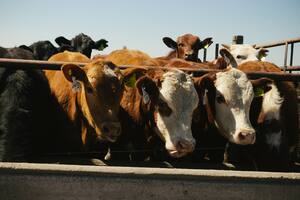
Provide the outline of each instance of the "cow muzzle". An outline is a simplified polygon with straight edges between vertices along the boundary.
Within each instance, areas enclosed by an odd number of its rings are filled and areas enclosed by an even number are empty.
[[[234,138],[236,144],[245,145],[254,144],[256,139],[256,134],[254,130],[252,129],[248,129],[250,130],[240,130],[235,133]]]
[[[179,140],[175,140],[175,142],[171,144],[173,145],[167,145],[166,143],[166,148],[170,156],[175,158],[179,158],[184,156],[194,151],[195,147],[195,140],[177,139]]]
[[[118,122],[105,122],[101,124],[101,131],[105,139],[111,142],[115,142],[117,140],[121,133],[121,124]]]

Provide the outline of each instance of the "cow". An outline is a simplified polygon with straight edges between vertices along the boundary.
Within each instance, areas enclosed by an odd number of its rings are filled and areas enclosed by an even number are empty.
[[[57,154],[62,154],[66,155],[69,152],[85,152],[93,149],[97,149],[94,144],[98,144],[98,140],[105,142],[114,142],[120,134],[121,128],[117,115],[120,105],[120,101],[123,89],[122,79],[116,67],[111,63],[97,61],[86,64],[83,68],[71,63],[63,65],[61,71],[44,71],[33,69],[29,70],[1,69],[0,124],[0,130],[1,138],[0,145],[1,161],[8,161],[44,162],[46,157]],[[57,54],[49,59],[53,61],[71,61],[67,59],[70,59],[77,61],[85,58],[89,60],[86,56],[75,52],[73,53],[65,51],[64,53]],[[25,58],[32,59],[32,53],[23,49],[17,48],[21,51],[25,51],[31,55]],[[15,58],[24,58],[20,56],[15,56]],[[76,55],[80,57],[76,60]]]
[[[73,51],[79,52],[83,54],[89,58],[91,57],[92,50],[95,49],[100,51],[107,47],[108,45],[107,46],[108,41],[104,39],[101,39],[95,42],[94,40],[93,40],[88,36],[82,33],[81,33],[76,36],[73,39],[69,40],[62,36],[57,37],[55,40],[56,43],[61,47],[65,45],[67,46],[71,46],[73,49]]]
[[[254,144],[256,139],[256,132],[251,123],[249,114],[250,106],[254,96],[253,86],[245,73],[235,68],[237,64],[234,59],[226,49],[220,50],[221,54],[230,65],[229,67],[218,72],[211,72],[199,77],[194,77],[194,83],[199,95],[199,104],[193,115],[193,122],[192,126],[193,134],[197,141],[196,154],[202,154],[195,157],[199,158],[208,157],[212,161],[222,162],[226,143],[229,141],[235,144],[246,145]],[[203,149],[214,149],[212,150],[200,150]],[[202,86],[206,84],[206,88]]]
[[[0,161],[8,161],[31,162],[36,161],[39,156],[46,154],[48,148],[55,148],[59,151],[55,141],[55,137],[52,137],[54,133],[60,134],[55,127],[59,124],[53,108],[54,103],[47,80],[44,74],[41,70],[34,69],[22,70],[18,70],[11,68],[0,68]],[[5,58],[26,59],[33,60],[34,56],[31,51],[28,51],[21,48],[0,48],[0,57]],[[59,140],[63,142],[63,146],[67,147],[68,143],[64,143],[62,136]]]
[[[134,160],[143,160],[149,157],[153,160],[157,159],[155,152],[156,146],[160,148],[162,144],[169,157],[177,158],[182,157],[192,152],[195,146],[195,141],[192,136],[191,127],[192,115],[194,110],[198,104],[198,96],[193,84],[191,77],[180,70],[175,69],[171,70],[136,68],[130,68],[123,71],[126,78],[125,82],[131,82],[131,86],[126,86],[121,102],[120,118],[123,131],[119,141],[112,147],[111,151],[133,151],[129,156]],[[118,159],[118,155],[111,153],[112,159]]]
[[[114,50],[107,55],[105,56],[100,56],[98,55],[93,58],[93,60],[96,59],[100,59],[110,61],[117,65],[122,65],[141,66],[163,66],[167,64],[168,60],[157,58],[153,58],[149,55],[146,53],[139,50],[135,50],[124,48],[122,49]]]
[[[238,64],[241,64],[248,61],[255,61],[260,60],[264,61],[265,57],[267,56],[268,50],[263,48],[255,49],[256,45],[244,44],[236,44],[230,45],[222,44],[222,46],[228,50],[235,59]]]
[[[207,38],[202,41],[201,41],[199,37],[191,34],[185,34],[183,35],[178,37],[176,41],[175,41],[169,37],[165,37],[162,39],[165,45],[170,48],[173,49],[167,56],[160,58],[164,58],[168,60],[174,58],[178,58],[183,59],[189,61],[197,62],[201,62],[201,61],[198,57],[198,53],[200,49],[204,48],[208,48],[212,43],[212,38]]]
[[[83,68],[75,64],[64,64],[61,71],[45,71],[53,96],[54,95],[62,109],[66,114],[69,120],[70,126],[74,127],[74,134],[80,135],[82,144],[86,149],[97,139],[113,142],[117,139],[121,132],[121,126],[118,118],[118,114],[123,88],[121,75],[118,71],[118,69],[112,62],[94,61],[86,64]],[[57,54],[51,57],[48,61],[58,61],[81,62],[85,58],[89,59],[85,56],[77,52],[71,52],[65,51],[65,52]]]
[[[189,101],[181,102],[185,95],[185,94],[191,96],[189,109],[182,113],[182,115],[192,115],[194,109],[193,107],[195,102],[198,102],[198,98],[194,97],[196,95],[193,83],[190,76],[177,69],[172,70],[155,68],[151,70],[147,70],[139,67],[137,71],[139,72],[135,77],[137,85],[135,86],[140,87],[139,80],[143,80],[143,78],[147,78],[152,85],[153,89],[157,90],[155,95],[150,93],[150,97],[154,98],[145,105],[143,105],[143,98],[144,94],[141,89],[127,87],[121,102],[123,113],[122,119],[126,119],[122,129],[125,133],[120,137],[125,137],[126,133],[136,133],[138,134],[129,136],[126,138],[133,138],[134,148],[140,150],[145,149],[149,149],[153,150],[153,145],[160,147],[159,142],[163,146],[166,153],[172,157],[177,158],[182,157],[192,152],[194,148],[194,141],[191,136],[190,127],[191,120],[189,116],[183,122],[181,118],[179,120],[186,124],[187,129],[176,140],[176,135],[181,128],[174,125],[173,129],[171,129],[172,125],[163,125],[162,122],[154,120],[154,116],[163,115],[159,119],[170,124],[172,123],[168,118],[172,119],[175,116],[180,112],[182,106],[186,107],[185,104]],[[108,60],[119,65],[125,65],[142,66],[146,63],[155,63],[157,60],[140,51],[125,49],[124,49],[111,52],[106,58]],[[174,96],[174,100],[168,96],[169,99],[165,99],[168,92]],[[172,115],[163,117],[165,111],[167,113],[172,111]],[[185,89],[177,83],[181,83],[187,87]],[[180,143],[187,144],[180,148]],[[125,74],[135,73],[131,72],[128,68],[129,72],[125,72]],[[143,142],[137,142],[137,138],[141,141]],[[144,134],[139,134],[142,132],[147,132]],[[162,129],[165,126],[166,131]],[[189,90],[191,94],[187,94]],[[160,132],[164,133],[163,136]],[[116,150],[120,151],[120,148]],[[180,142],[181,140],[185,142]]]
[[[292,159],[291,156],[294,151],[298,141],[299,123],[297,109],[297,95],[295,87],[292,82],[282,81],[284,82],[277,81],[267,78],[261,78],[252,81],[256,95],[252,103],[250,111],[250,120],[257,132],[257,139],[253,146],[242,147],[231,144],[228,145],[226,156],[226,162],[231,163],[237,166],[248,164],[251,167],[257,170],[280,171],[289,171]],[[257,61],[250,61],[239,65],[238,68],[243,71],[248,72],[256,71],[269,72],[275,72],[282,73],[280,68],[272,63]]]
[[[57,48],[51,42],[47,40],[43,41],[39,41],[34,43],[29,46],[23,45],[19,46],[19,48],[23,48],[23,49],[31,51],[33,54],[35,59],[38,60],[47,60],[53,55],[66,50],[72,51],[73,50],[72,46],[68,45],[63,45]]]

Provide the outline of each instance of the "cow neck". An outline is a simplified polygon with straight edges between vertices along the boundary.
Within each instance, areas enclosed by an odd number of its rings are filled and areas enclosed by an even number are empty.
[[[73,117],[75,125],[76,127],[77,125],[77,129],[80,130],[80,136],[82,143],[85,149],[88,144],[88,140],[89,136],[88,132],[89,128],[89,125],[81,109],[80,110],[81,106],[80,107],[81,103],[80,98],[81,93],[79,92],[77,93],[75,93],[75,110],[76,110]]]
[[[155,133],[156,124],[154,115],[155,107],[151,101],[150,100],[149,105],[145,105],[143,102],[142,98],[140,98],[140,110],[142,111],[141,114],[145,120],[143,120],[146,127],[150,132],[151,133]],[[152,137],[156,134],[152,134],[147,136],[148,138],[151,137]]]

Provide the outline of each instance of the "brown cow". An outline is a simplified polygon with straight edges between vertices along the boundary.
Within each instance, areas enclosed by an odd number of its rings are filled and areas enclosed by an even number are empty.
[[[197,62],[201,62],[201,61],[198,57],[198,53],[200,49],[205,48],[206,48],[212,44],[212,38],[207,38],[202,41],[201,41],[199,37],[191,34],[186,34],[179,37],[178,37],[176,42],[172,39],[168,37],[163,37],[163,41],[169,48],[174,49],[166,56],[161,58],[169,59],[176,58],[178,58],[183,59],[189,61]]]
[[[95,59],[100,59],[98,58],[105,60],[110,61],[117,65],[122,65],[141,66],[163,66],[167,64],[168,60],[163,59],[159,58],[153,58],[151,57],[147,54],[141,51],[137,50],[132,50],[125,48],[124,49],[116,50],[105,56],[101,57],[95,57]]]
[[[291,82],[285,82],[275,81],[265,78],[252,81],[252,82],[257,94],[252,103],[250,112],[251,118],[251,122],[257,131],[257,140],[254,146],[244,147],[237,147],[231,144],[228,146],[227,162],[235,164],[255,163],[255,167],[260,170],[285,171],[289,169],[291,158],[291,153],[294,151],[298,138],[299,123],[297,109],[297,95],[294,84]],[[273,64],[268,62],[253,61],[249,61],[238,66],[238,68],[246,72],[251,71],[274,72],[281,72],[280,68]]]
[[[191,77],[183,72],[175,69],[170,71],[158,69],[153,69],[149,70],[137,68],[124,70],[125,77],[131,77],[129,81],[136,80],[135,87],[126,87],[121,103],[122,110],[121,114],[122,128],[123,132],[121,137],[125,137],[126,143],[123,139],[123,147],[118,146],[119,150],[128,148],[130,146],[133,151],[150,150],[150,152],[134,159],[143,159],[148,156],[152,156],[153,147],[152,145],[156,143],[157,139],[164,143],[165,148],[170,156],[176,158],[184,156],[194,151],[195,141],[192,135],[191,128],[192,114],[198,103],[198,96],[193,84]]]
[[[111,63],[100,61],[95,61],[91,62],[87,57],[79,53],[68,52],[67,51],[54,55],[48,60],[52,61],[89,62],[83,68],[71,63],[63,65],[61,71],[45,71],[52,93],[56,98],[62,109],[67,116],[69,122],[69,126],[73,127],[74,133],[75,134],[80,136],[83,147],[88,149],[90,144],[96,139],[104,140],[112,142],[116,141],[121,131],[121,126],[118,117],[119,108],[123,87],[120,79],[121,77],[117,67]]]

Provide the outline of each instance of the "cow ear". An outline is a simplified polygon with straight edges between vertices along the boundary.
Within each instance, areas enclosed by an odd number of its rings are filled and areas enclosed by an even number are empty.
[[[100,51],[104,50],[107,46],[108,48],[108,41],[104,39],[102,39],[98,40],[96,43],[95,41],[94,49],[96,49]]]
[[[201,104],[205,107],[207,113],[207,117],[209,122],[212,123],[214,122],[215,110],[215,105],[216,89],[214,83],[214,82],[216,78],[215,74],[209,74],[199,77],[193,78],[195,88],[198,94],[200,103]]]
[[[29,51],[33,53],[33,50],[29,47],[25,45],[21,45],[20,47],[19,45],[19,48]]]
[[[274,80],[267,78],[259,78],[261,79],[251,80],[251,82],[253,87],[254,93],[254,97],[260,97],[262,96],[272,88],[268,85],[274,83]]]
[[[147,76],[143,76],[136,82],[136,86],[140,95],[141,95],[143,99],[143,103],[146,104],[150,103],[150,101],[156,103],[158,99],[159,94],[159,90],[156,84],[151,78]]]
[[[207,38],[200,42],[200,48],[199,49],[203,48],[206,49],[210,46],[213,42],[211,37]]]
[[[176,42],[172,39],[168,37],[165,37],[162,39],[165,45],[172,49],[177,50],[178,47],[177,42]]]
[[[227,64],[227,65],[231,65],[233,68],[237,68],[238,65],[235,59],[229,51],[228,49],[223,48],[220,50],[220,54],[224,59]]]
[[[123,73],[122,72],[119,67],[112,62],[110,61],[104,61],[104,66],[109,68],[114,71],[114,72],[117,76],[120,81],[121,79],[121,83],[123,81],[124,77]],[[99,61],[101,61],[100,59]]]
[[[223,48],[224,48],[230,51],[230,45],[225,44],[221,44]]]
[[[137,80],[138,79],[143,76],[144,76],[144,74],[146,70],[147,69],[141,68],[128,68],[122,71],[123,77],[123,84],[124,82],[125,86],[130,87],[135,87]]]
[[[59,52],[70,51],[74,51],[74,47],[70,46],[72,45],[63,44],[61,45],[57,48],[58,53]]]
[[[87,80],[87,77],[85,72],[80,66],[73,64],[64,64],[61,69],[63,72],[64,76],[68,81],[73,82],[74,82],[74,79],[78,81],[82,81],[83,82]]]
[[[256,57],[260,60],[264,60],[267,55],[268,55],[269,50],[263,48],[259,48],[261,49],[258,49],[256,53],[258,55]]]
[[[71,41],[62,36],[58,37],[55,39],[55,41],[59,46],[66,45],[71,45]]]

